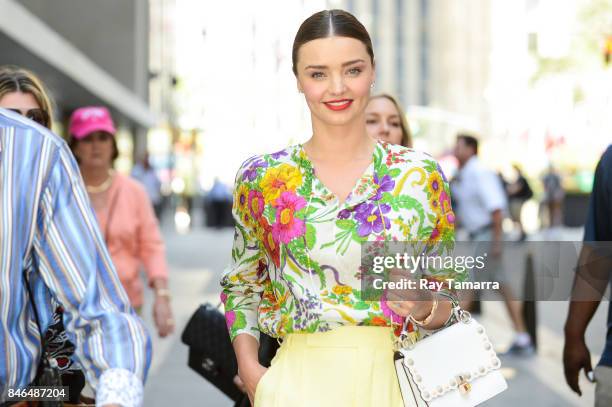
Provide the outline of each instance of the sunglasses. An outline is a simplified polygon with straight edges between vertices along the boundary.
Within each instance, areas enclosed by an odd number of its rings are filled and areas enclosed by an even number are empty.
[[[16,113],[24,116],[29,119],[34,121],[39,124],[45,127],[49,127],[50,122],[50,118],[48,113],[44,110],[39,108],[30,109],[25,112],[19,109],[9,108],[6,110],[10,110]]]

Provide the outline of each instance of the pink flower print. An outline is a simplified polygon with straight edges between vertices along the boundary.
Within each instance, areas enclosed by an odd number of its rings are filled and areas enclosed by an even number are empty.
[[[285,191],[277,198],[274,204],[276,208],[276,220],[272,227],[272,233],[275,240],[285,244],[290,242],[294,238],[305,235],[305,224],[303,220],[295,217],[295,212],[305,207],[306,203],[305,199],[289,191]]]

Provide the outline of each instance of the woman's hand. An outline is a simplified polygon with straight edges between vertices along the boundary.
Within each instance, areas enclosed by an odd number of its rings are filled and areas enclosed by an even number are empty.
[[[393,294],[394,290],[390,290],[387,295],[387,304],[390,309],[397,314],[403,317],[407,317],[411,315],[415,320],[423,320],[431,314],[433,306],[433,292],[426,290],[414,289],[409,295]]]
[[[168,296],[164,296],[156,295],[154,304],[153,309],[153,316],[157,330],[160,337],[165,337],[173,333],[175,324],[170,304],[170,299]]]
[[[403,317],[408,317],[409,315],[418,320],[423,320],[431,313],[433,305],[433,293],[426,289],[415,288],[413,289],[391,289],[386,292],[387,304],[392,311]],[[404,280],[413,280],[413,275],[409,274],[402,270],[395,269],[390,271],[389,278],[390,282],[398,283]]]
[[[268,369],[259,363],[254,361],[245,366],[240,364],[238,370],[238,375],[244,385],[247,394],[252,405],[254,405],[255,396],[255,392],[259,382]]]

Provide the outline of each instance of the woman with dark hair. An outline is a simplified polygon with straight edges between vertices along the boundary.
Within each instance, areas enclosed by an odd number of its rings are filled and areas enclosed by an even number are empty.
[[[345,11],[333,10],[316,13],[303,22],[295,37],[292,56],[298,91],[303,93],[311,113],[313,135],[306,143],[246,160],[237,174],[233,209],[236,228],[232,260],[221,281],[228,328],[238,360],[238,371],[251,400],[257,406],[403,406],[393,362],[393,338],[400,333],[405,317],[410,318],[409,329],[414,340],[451,322],[453,294],[445,291],[412,290],[410,302],[390,291],[377,299],[367,297],[362,286],[360,256],[362,243],[381,241],[418,241],[424,251],[435,250],[441,253],[452,244],[454,218],[447,184],[437,163],[429,156],[400,146],[378,142],[367,135],[365,112],[375,75],[374,53],[369,35],[358,19]],[[260,331],[283,340],[269,370],[258,363],[257,354]]]
[[[412,148],[412,139],[409,126],[404,112],[399,103],[395,98],[387,94],[380,94],[371,97],[366,109],[366,119],[367,129],[370,136],[379,140],[390,143]]]
[[[152,205],[143,186],[136,181],[113,170],[113,162],[119,156],[115,137],[116,129],[109,111],[103,107],[82,107],[73,112],[69,125],[69,145],[77,161],[101,230],[119,277],[133,307],[141,315],[143,302],[143,286],[139,274],[140,266],[144,264],[150,287],[155,291],[153,310],[154,321],[161,338],[173,333],[174,327],[168,285],[168,273],[164,245]]]

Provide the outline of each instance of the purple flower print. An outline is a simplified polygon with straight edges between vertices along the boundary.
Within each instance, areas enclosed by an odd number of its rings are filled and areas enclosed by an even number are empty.
[[[257,177],[257,169],[260,168],[264,168],[268,166],[268,164],[262,159],[257,159],[256,161],[252,162],[249,166],[243,173],[243,180],[252,181]]]
[[[337,216],[338,219],[348,219],[351,215],[351,210],[349,209],[344,209],[340,211]]]
[[[367,203],[355,214],[355,219],[359,222],[358,233],[359,236],[363,237],[367,236],[373,232],[376,233],[380,233],[384,228],[389,229],[391,225],[390,220],[383,215],[390,212],[391,208],[388,204],[378,205]],[[384,226],[382,225],[384,220]]]
[[[282,150],[271,154],[271,156],[273,159],[278,160],[280,157],[288,155],[288,153],[284,150]]]
[[[374,181],[377,186],[377,190],[376,195],[371,200],[377,201],[381,199],[383,192],[388,192],[392,191],[395,186],[395,181],[388,175],[383,176],[382,179],[379,179],[377,173],[374,176]]]
[[[445,183],[448,182],[446,177],[442,169],[438,163],[437,168],[437,170],[441,176],[443,180]]]

